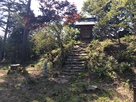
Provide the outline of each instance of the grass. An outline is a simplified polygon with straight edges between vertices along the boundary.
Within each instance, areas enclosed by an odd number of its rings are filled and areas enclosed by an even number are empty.
[[[119,47],[116,42],[112,42],[109,40],[103,41],[105,42],[94,41],[92,42],[96,45],[88,45],[90,46],[86,49],[89,54],[88,58],[88,63],[92,65],[88,65],[86,71],[77,76],[73,76],[67,83],[60,84],[53,80],[51,74],[49,78],[45,78],[43,75],[43,59],[39,60],[37,63],[31,64],[30,65],[26,67],[28,74],[24,75],[16,73],[14,74],[6,75],[7,69],[9,65],[0,65],[1,70],[0,71],[0,96],[1,102],[133,102],[133,90],[132,88],[133,84],[136,80],[136,68],[134,63],[128,62],[127,63],[123,62],[119,62],[116,55],[117,55],[116,49],[123,50],[129,46],[131,44],[129,38],[126,37],[126,41],[124,37],[122,40],[123,44],[123,47]],[[91,85],[95,85],[99,88],[94,91],[89,89],[90,84]],[[126,54],[131,55],[131,52]],[[104,75],[100,72],[103,71]],[[132,44],[131,47],[133,47]],[[132,55],[135,56],[135,54]],[[105,70],[102,69],[105,68]],[[91,62],[94,61],[93,63]]]

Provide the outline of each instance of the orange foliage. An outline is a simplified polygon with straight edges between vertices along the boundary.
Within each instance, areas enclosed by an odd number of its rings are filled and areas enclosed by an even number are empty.
[[[24,24],[25,24],[30,21],[30,18],[25,18],[24,20]]]
[[[79,14],[75,12],[71,15],[67,15],[65,18],[65,20],[64,25],[68,25],[68,23],[73,23],[79,19],[80,17],[81,19],[81,14]]]

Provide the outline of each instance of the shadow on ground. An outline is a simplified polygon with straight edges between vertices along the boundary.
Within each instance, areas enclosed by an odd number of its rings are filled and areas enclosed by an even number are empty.
[[[32,76],[29,74],[25,75],[25,76],[18,74],[11,75],[7,75],[3,76],[4,81],[0,83],[0,96],[1,102],[93,102],[97,101],[98,102],[116,100],[127,100],[131,102],[132,102],[132,98],[128,97],[128,95],[123,95],[116,90],[118,86],[113,86],[113,85],[98,81],[87,81],[89,77],[84,75],[74,76],[70,79],[68,83],[62,83],[64,84],[57,83],[53,81],[48,78],[45,78],[42,74],[42,73],[36,76]],[[89,91],[88,86],[91,85],[94,84],[98,86],[98,89],[94,90],[90,90]]]

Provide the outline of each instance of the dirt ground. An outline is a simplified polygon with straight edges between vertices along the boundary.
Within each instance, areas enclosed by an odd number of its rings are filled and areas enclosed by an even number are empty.
[[[44,89],[40,89],[46,87],[45,88],[47,91],[48,87],[49,89],[53,91],[50,92],[54,92],[58,90],[59,90],[59,86],[61,88],[62,87],[63,90],[66,90],[67,87],[62,85],[62,84],[54,82],[51,82],[51,83],[48,81],[50,84],[51,85],[46,85],[47,83],[43,83],[44,79],[43,78],[39,79],[39,80],[41,84],[40,85],[38,84],[37,86],[37,82],[34,80],[37,79],[41,75],[41,71],[34,70],[28,69],[29,77],[33,78],[31,79],[36,78],[33,80],[29,80],[29,82],[26,80],[29,78],[21,75],[14,76],[12,75],[7,76],[7,71],[3,70],[0,71],[0,83],[2,87],[0,89],[1,92],[0,93],[1,94],[0,97],[2,101],[0,102],[16,102],[14,101],[22,102],[22,98],[21,100],[17,97],[23,97],[25,98],[31,102],[43,102],[41,101],[30,101],[33,98],[40,94],[36,94],[38,90],[38,93],[43,93]],[[110,96],[109,97],[113,97],[113,99],[111,100],[104,98],[99,98],[101,95],[98,97],[97,101],[91,101],[94,102],[133,102],[133,89],[129,90],[129,88],[125,88],[128,86],[124,83],[119,83],[119,86],[118,83],[114,83],[114,85],[107,84],[101,83],[101,85],[97,85],[101,88],[99,89],[108,90],[107,92],[105,91],[101,94],[105,95],[103,96],[108,95]],[[84,93],[87,94],[89,98],[90,96],[92,97],[90,93]],[[28,85],[26,84],[21,84],[27,81],[28,83]],[[67,91],[65,92],[69,95],[70,94],[69,91]],[[50,96],[51,93],[49,92],[46,94]],[[49,102],[59,102],[57,101],[46,101]],[[38,97],[43,97],[43,94],[42,94]],[[83,101],[86,102],[92,102],[90,101]],[[122,101],[122,99],[125,100],[127,101]],[[52,89],[50,89],[51,87],[52,86],[53,86]],[[115,94],[115,96],[111,96],[114,94]],[[64,89],[63,88],[64,86],[66,88]],[[10,98],[10,101],[7,100]],[[115,100],[119,100],[117,101],[113,101]],[[74,101],[77,102],[79,101]],[[111,93],[110,91],[111,89]],[[71,97],[73,97],[72,95]],[[107,98],[108,96],[106,96]],[[20,90],[22,91],[19,91]],[[94,95],[94,92],[93,93]],[[22,96],[23,95],[25,96]],[[117,96],[117,99],[116,98]]]

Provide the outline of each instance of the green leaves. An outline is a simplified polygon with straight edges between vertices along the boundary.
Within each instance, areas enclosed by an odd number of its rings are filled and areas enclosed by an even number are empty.
[[[55,37],[46,30],[42,29],[44,30],[39,31],[33,38],[32,40],[34,44],[34,48],[33,49],[38,55],[41,54],[47,53],[54,49],[58,47],[57,40],[56,42]]]
[[[83,5],[83,9],[82,7],[83,12],[87,12],[87,13],[92,15],[93,14],[98,16],[98,23],[94,28],[94,35],[100,38],[101,37],[103,38],[107,36],[108,35],[113,35],[117,38],[119,38],[118,36],[119,32],[121,29],[126,30],[126,29],[130,31],[128,32],[132,33],[132,30],[129,30],[130,25],[131,24],[129,23],[134,23],[134,19],[133,22],[132,21],[131,22],[134,11],[132,14],[132,7],[134,10],[134,5],[136,3],[132,3],[132,1],[126,0],[114,0],[110,1],[104,0],[100,1],[100,0],[99,1],[95,0],[86,0]],[[130,6],[130,4],[132,4],[133,6]],[[127,6],[129,5],[130,7],[128,8]],[[118,40],[119,42],[119,39]]]

